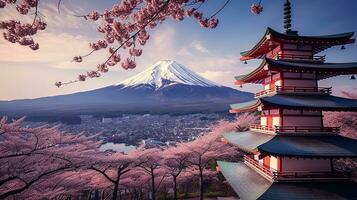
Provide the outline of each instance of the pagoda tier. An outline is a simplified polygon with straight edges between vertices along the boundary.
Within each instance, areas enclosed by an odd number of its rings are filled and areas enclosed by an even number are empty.
[[[336,200],[357,199],[357,183],[347,180],[339,179],[341,180],[325,180],[305,182],[273,182],[258,174],[256,170],[254,170],[246,164],[242,163],[234,163],[217,161],[220,170],[226,178],[240,198],[244,200],[258,199],[259,200],[281,200],[285,199],[302,200]]]
[[[313,57],[313,55],[318,53],[333,46],[353,43],[355,39],[352,39],[354,32],[343,33],[339,34],[332,35],[318,36],[299,36],[296,31],[291,31],[288,33],[280,33],[268,27],[263,37],[252,49],[248,51],[242,52],[240,60],[248,60],[258,58],[271,57],[275,57],[279,54],[283,57],[289,58],[291,54],[298,55],[297,54],[302,56]]]
[[[267,80],[266,79],[267,77],[278,81],[283,79],[291,82],[294,80],[299,79],[307,81],[308,80],[319,80],[335,76],[342,75],[348,75],[357,73],[357,62],[347,63],[331,63],[300,61],[296,59],[293,61],[280,60],[276,60],[268,58],[265,58],[261,64],[253,71],[247,74],[234,77],[236,80],[235,84],[240,85],[246,83],[253,83],[264,84]]]
[[[225,141],[235,146],[241,150],[249,154],[260,154],[260,156],[269,155],[277,157],[314,158],[342,158],[351,157],[349,158],[357,157],[357,140],[348,138],[335,134],[321,134],[317,135],[313,134],[293,134],[295,135],[283,134],[273,135],[260,133],[252,131],[248,131],[244,132],[233,132],[224,134]]]
[[[357,111],[357,100],[339,97],[334,96],[330,95],[313,95],[293,94],[289,93],[279,94],[279,90],[271,93],[269,93],[273,96],[264,96],[254,100],[247,102],[239,103],[230,105],[231,109],[230,112],[235,113],[246,112],[260,110],[262,111],[272,109],[282,109],[288,112],[294,112],[294,115],[301,114],[296,111],[290,111],[293,110],[302,110],[306,112],[311,111]],[[274,113],[274,115],[284,115],[283,111],[276,110],[277,113]],[[314,114],[312,113],[306,113],[307,116]],[[291,113],[286,113],[287,116]]]

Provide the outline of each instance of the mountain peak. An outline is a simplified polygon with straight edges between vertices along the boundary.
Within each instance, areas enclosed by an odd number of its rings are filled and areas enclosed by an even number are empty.
[[[149,85],[155,89],[159,89],[169,85],[177,84],[192,85],[208,87],[213,87],[217,86],[219,87],[220,85],[206,79],[202,77],[188,68],[182,65],[175,61],[171,60],[161,60],[156,63],[142,72],[116,85],[121,85],[125,87],[134,87],[142,85]]]

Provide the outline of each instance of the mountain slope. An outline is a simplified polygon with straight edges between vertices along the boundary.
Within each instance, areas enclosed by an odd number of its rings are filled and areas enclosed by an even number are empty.
[[[249,100],[253,98],[252,93],[243,92],[217,84],[202,77],[177,62],[165,60],[157,63],[140,73],[118,84],[99,89],[71,94],[25,100],[17,100],[4,102],[0,102],[0,116],[6,113],[14,115],[38,115],[79,114],[116,112],[121,113],[177,113],[200,112],[220,112],[228,111],[230,103],[240,102]]]
[[[151,86],[157,90],[168,85],[176,84],[193,85],[207,87],[221,86],[214,83],[200,76],[194,72],[180,64],[174,61],[167,60],[163,60],[156,63],[144,71],[118,84],[119,85],[123,85],[123,87],[136,87],[142,85],[146,85]]]

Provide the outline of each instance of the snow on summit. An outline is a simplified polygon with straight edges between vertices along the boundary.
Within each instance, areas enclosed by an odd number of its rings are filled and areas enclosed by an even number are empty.
[[[147,69],[140,73],[124,81],[119,83],[118,85],[122,85],[125,87],[135,87],[141,85],[149,85],[157,89],[162,88],[168,85],[179,84],[192,85],[208,87],[220,87],[221,85],[215,83],[202,77],[196,73],[192,71],[186,67],[180,64],[175,61],[167,60],[163,60],[156,63]]]

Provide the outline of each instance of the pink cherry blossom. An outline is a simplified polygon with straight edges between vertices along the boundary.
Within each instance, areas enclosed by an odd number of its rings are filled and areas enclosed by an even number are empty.
[[[78,75],[78,80],[81,81],[85,81],[87,77],[86,75],[80,74],[82,75]]]
[[[57,81],[56,83],[55,81],[55,86],[58,87],[62,86],[62,82],[61,81]]]
[[[260,4],[252,4],[251,7],[251,12],[256,15],[259,15],[263,10],[263,6]]]

